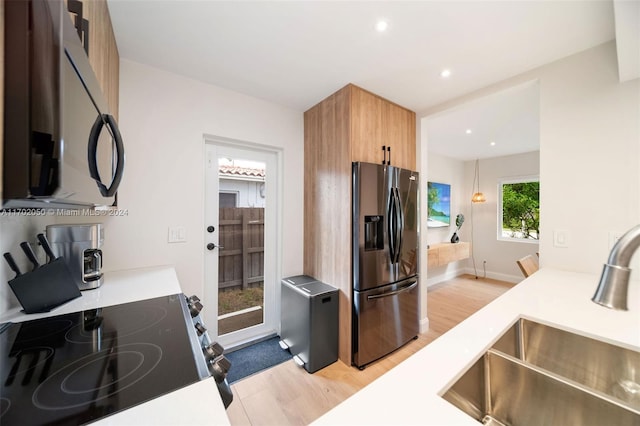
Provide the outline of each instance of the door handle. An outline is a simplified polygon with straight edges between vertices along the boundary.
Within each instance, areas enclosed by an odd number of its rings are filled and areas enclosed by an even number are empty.
[[[374,295],[368,295],[366,299],[370,300],[382,298],[393,296],[410,290],[416,287],[419,281],[415,281],[414,283],[408,286],[401,288],[397,290],[385,293]]]
[[[124,148],[122,138],[114,118],[110,114],[97,115],[96,120],[92,127],[89,137],[88,146],[88,161],[90,176],[95,180],[100,192],[103,197],[110,197],[115,195],[120,184],[123,175],[125,159]],[[103,127],[105,123],[110,130],[116,150],[116,154],[117,160],[115,174],[114,172],[109,188],[102,182],[97,165],[97,149],[98,139]]]
[[[402,238],[404,230],[404,217],[401,199],[400,194],[398,188],[394,188],[396,203],[397,224],[396,233],[397,231],[396,244],[396,258],[394,263],[399,263],[402,247]]]
[[[382,165],[391,165],[391,160],[390,162],[391,156],[391,147],[389,146],[384,145],[382,146],[383,156]]]
[[[389,251],[389,259],[391,263],[395,263],[396,251],[396,239],[395,222],[396,218],[394,193],[392,188],[389,195],[389,200],[387,208],[387,235]]]
[[[214,243],[208,243],[206,247],[210,251],[216,248],[223,249],[225,248],[222,246],[217,245]]]

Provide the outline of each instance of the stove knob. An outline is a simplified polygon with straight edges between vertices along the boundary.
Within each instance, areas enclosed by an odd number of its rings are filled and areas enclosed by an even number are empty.
[[[226,378],[226,376],[231,367],[231,363],[225,356],[220,356],[216,361],[211,364],[209,369],[214,379],[218,383],[223,382]]]
[[[198,323],[195,324],[195,328],[197,332],[198,336],[202,336],[207,330],[203,325],[198,322]]]
[[[193,296],[188,299],[188,305],[192,318],[194,318],[199,315],[202,309],[203,309],[203,305],[201,304],[199,299],[195,296]]]
[[[219,343],[215,342],[203,348],[203,352],[208,363],[210,363],[214,362],[217,357],[223,354],[224,350],[224,349]]]
[[[222,356],[217,360],[216,365],[222,373],[226,376],[231,367],[231,363],[226,357]]]

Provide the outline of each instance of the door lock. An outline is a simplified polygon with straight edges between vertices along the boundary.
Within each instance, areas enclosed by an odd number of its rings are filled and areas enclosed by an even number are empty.
[[[215,227],[213,226],[209,226],[206,228],[207,232],[212,233],[215,231]]]

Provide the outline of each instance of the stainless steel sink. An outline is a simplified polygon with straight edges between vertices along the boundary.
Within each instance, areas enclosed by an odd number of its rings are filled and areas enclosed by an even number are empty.
[[[499,338],[493,346],[450,387],[442,394],[443,398],[484,424],[495,425],[601,425],[605,424],[626,425],[640,425],[640,352],[635,351],[524,319],[520,319]]]

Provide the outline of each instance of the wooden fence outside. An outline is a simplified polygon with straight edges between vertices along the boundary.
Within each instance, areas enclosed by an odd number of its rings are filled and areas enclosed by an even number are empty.
[[[219,245],[223,247],[219,251],[219,271],[218,284],[220,290],[239,288],[243,289],[262,286],[264,279],[264,208],[220,208],[219,213]]]

